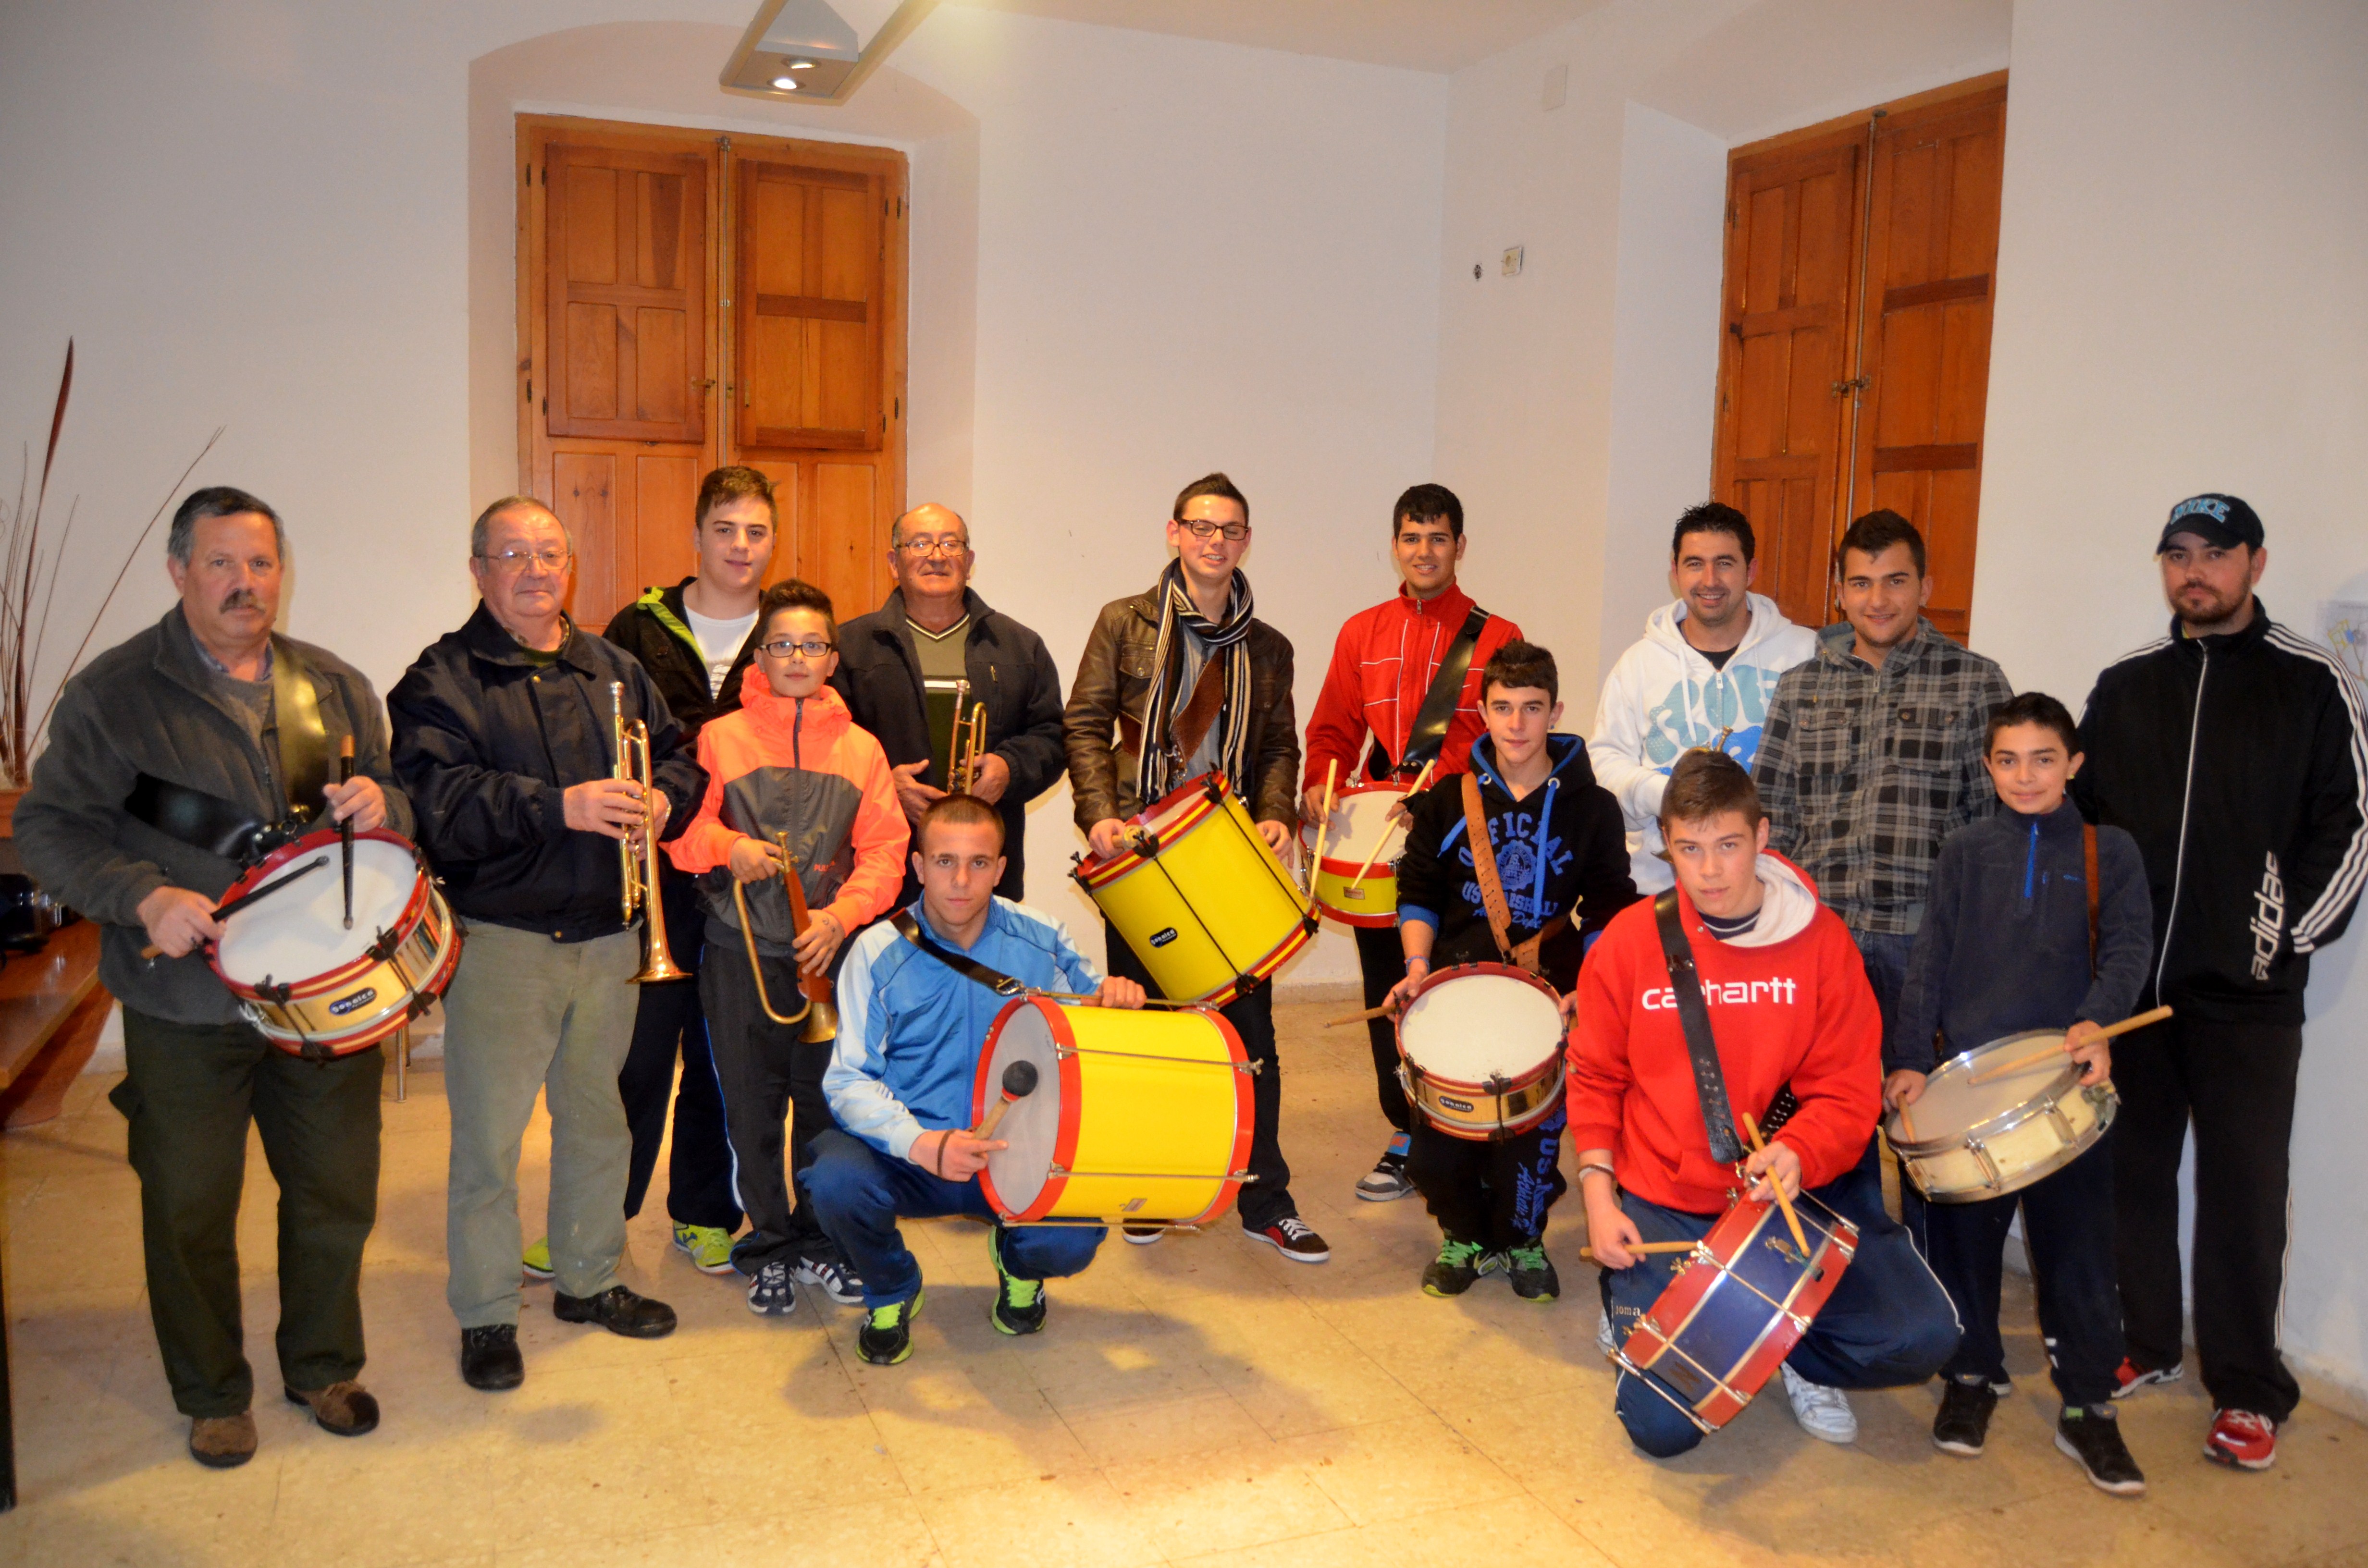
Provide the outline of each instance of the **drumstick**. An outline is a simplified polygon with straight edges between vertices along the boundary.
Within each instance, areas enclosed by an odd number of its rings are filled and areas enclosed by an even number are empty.
[[[1804,1256],[1807,1256],[1809,1249],[1805,1235],[1791,1199],[1787,1197],[1779,1180],[1771,1174],[1765,1176],[1770,1186],[1793,1237]],[[1760,1152],[1765,1146],[1755,1120],[1748,1112],[1744,1112],[1741,1119],[1754,1152]]]
[[[1669,1241],[1666,1242],[1629,1244],[1625,1250],[1634,1255],[1651,1255],[1670,1254],[1692,1251],[1699,1244],[1689,1241]],[[1587,1261],[1598,1261],[1596,1255],[1591,1248],[1582,1247],[1580,1256]]]
[[[349,815],[339,823],[343,877],[343,926],[347,931],[353,927],[353,910],[354,827]],[[339,756],[339,784],[350,784],[354,772],[355,746],[353,736],[349,733],[341,738]]]
[[[2070,1049],[2068,1039],[1968,1078],[1969,1085],[1981,1085],[2024,1071]],[[2104,1028],[2089,1039],[2109,1039],[2149,1026],[2171,1017],[2173,1010],[2169,1006],[2162,1006]]]
[[[1350,889],[1360,887],[1386,844],[1389,834],[1386,827],[1354,880],[1349,885]],[[1406,796],[1420,792],[1432,769],[1433,762],[1426,761],[1406,791]]]
[[[1384,1004],[1342,1017],[1327,1021],[1323,1027],[1328,1028],[1341,1027],[1362,1022],[1389,1015],[1390,1008]]]
[[[1325,838],[1328,828],[1337,781],[1338,761],[1337,757],[1328,762],[1321,811],[1319,814],[1314,849],[1308,867],[1308,884],[1311,888],[1316,876],[1320,873]]]
[[[1038,1085],[1039,1073],[1034,1063],[1022,1060],[1010,1062],[1003,1074],[1001,1097],[988,1111],[973,1136],[981,1141],[990,1140],[1010,1106],[1031,1094]]]
[[[324,854],[315,857],[296,869],[233,899],[222,903],[211,912],[211,918],[220,921],[327,864],[328,857]],[[152,945],[142,948],[141,955],[143,960],[153,960],[162,954],[162,948]]]

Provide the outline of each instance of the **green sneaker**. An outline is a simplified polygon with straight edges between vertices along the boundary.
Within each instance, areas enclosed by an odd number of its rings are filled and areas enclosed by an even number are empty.
[[[677,1223],[672,1226],[673,1244],[689,1256],[699,1270],[711,1276],[734,1273],[731,1257],[733,1239],[730,1233],[720,1228]]]
[[[1503,1255],[1514,1293],[1521,1299],[1543,1303],[1554,1301],[1560,1296],[1558,1276],[1541,1241],[1510,1248]]]
[[[912,1354],[910,1323],[922,1308],[924,1292],[918,1292],[910,1300],[871,1309],[859,1333],[858,1348],[860,1358],[870,1364],[886,1366],[900,1363]]]
[[[521,1260],[522,1270],[531,1279],[538,1282],[547,1282],[553,1278],[555,1272],[552,1261],[547,1237],[539,1239],[524,1250]]]
[[[1042,1281],[1016,1278],[1007,1271],[1000,1254],[1001,1228],[997,1226],[990,1233],[990,1254],[998,1276],[999,1289],[990,1312],[990,1322],[998,1332],[1011,1335],[1030,1335],[1042,1331],[1046,1316],[1048,1299]]]
[[[1463,1294],[1482,1275],[1495,1266],[1496,1259],[1479,1244],[1463,1242],[1448,1237],[1444,1238],[1437,1257],[1426,1266],[1421,1281],[1423,1292],[1433,1297],[1449,1298]]]

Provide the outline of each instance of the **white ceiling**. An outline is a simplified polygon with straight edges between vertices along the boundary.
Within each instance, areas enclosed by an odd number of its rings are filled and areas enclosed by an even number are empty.
[[[1461,69],[1600,7],[1609,0],[954,0],[974,6],[1443,74]]]

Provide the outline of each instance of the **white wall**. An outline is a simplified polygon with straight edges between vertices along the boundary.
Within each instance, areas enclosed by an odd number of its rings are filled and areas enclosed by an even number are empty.
[[[2097,4],[2095,0],[2017,0],[1974,632],[2020,687],[2050,689],[2078,707],[2100,666],[2161,633],[2168,616],[2149,551],[2171,503],[2203,489],[2241,494],[2261,513],[2271,558],[2260,592],[2275,617],[2310,635],[2320,599],[2368,600],[2368,536],[2359,502],[2368,486],[2368,304],[2359,288],[2368,247],[2367,9],[2352,4]],[[2368,1272],[2353,1244],[2368,1228],[2368,1196],[2357,1176],[2358,1127],[2368,1106],[2368,921],[2355,918],[2353,932],[2315,961],[2294,1149],[2294,1225],[2284,1340],[2294,1360],[2368,1403]]]

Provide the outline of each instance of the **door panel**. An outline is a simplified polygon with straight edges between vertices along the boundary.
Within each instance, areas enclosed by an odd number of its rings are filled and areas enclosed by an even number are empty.
[[[884,244],[884,175],[760,161],[736,158],[740,205],[738,245],[742,275],[754,282],[741,293],[736,318],[742,352],[734,371],[741,389],[734,438],[745,448],[777,449],[837,449],[877,451],[883,444],[887,412],[881,405]]]
[[[695,390],[708,376],[705,280],[707,176],[704,157],[697,153],[666,153],[609,146],[555,143],[545,154],[551,384],[556,391],[548,430],[551,436],[698,443],[704,438],[704,405]]]

